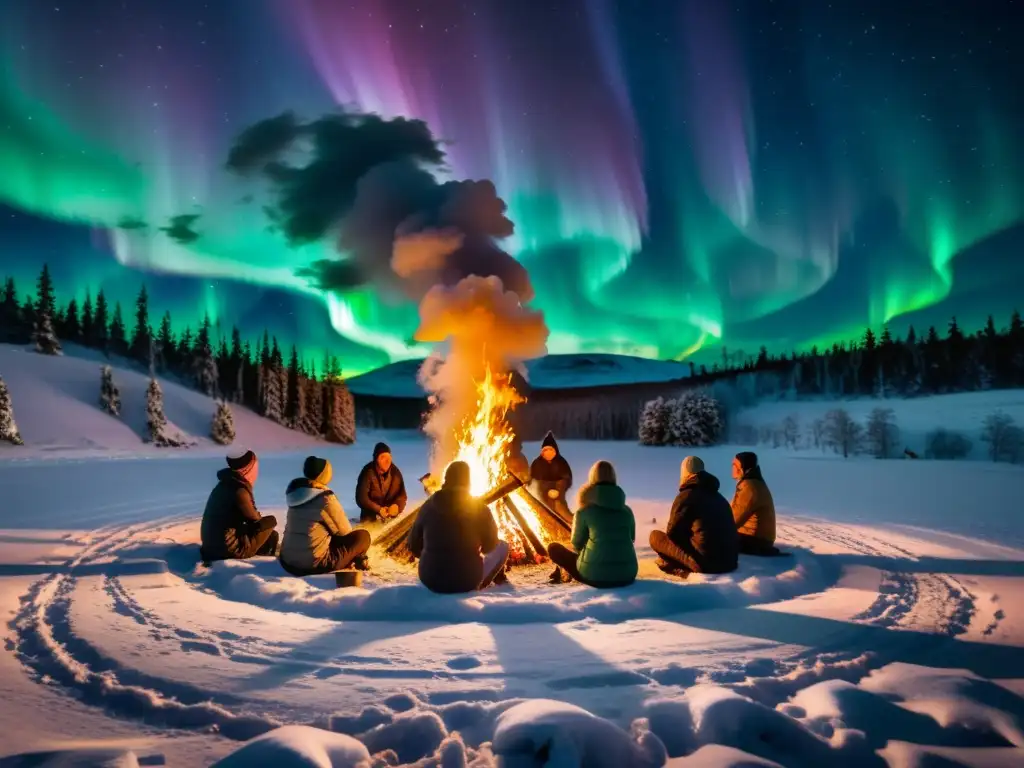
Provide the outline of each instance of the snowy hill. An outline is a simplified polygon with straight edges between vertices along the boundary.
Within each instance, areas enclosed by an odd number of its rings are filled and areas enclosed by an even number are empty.
[[[528,380],[534,389],[554,389],[605,386],[634,383],[672,381],[690,376],[689,363],[657,360],[613,354],[595,353],[552,355],[527,362]],[[422,363],[421,359],[395,363],[347,380],[352,394],[410,398],[423,397],[425,393],[417,382],[417,374]]]
[[[26,446],[16,447],[0,444],[0,457],[9,458],[58,453],[136,454],[145,453],[165,455],[176,450],[154,447],[142,441],[146,434],[145,403],[148,375],[122,361],[110,361],[122,401],[121,418],[112,417],[98,407],[101,366],[108,361],[95,351],[67,345],[63,357],[40,356],[29,348],[0,344],[0,372],[11,394],[17,423]],[[174,381],[160,377],[167,419],[179,431],[195,440],[197,449],[225,450],[209,438],[211,421],[216,408],[215,400]],[[322,443],[316,439],[274,423],[239,405],[232,405],[236,434],[235,445],[260,450],[289,450]]]

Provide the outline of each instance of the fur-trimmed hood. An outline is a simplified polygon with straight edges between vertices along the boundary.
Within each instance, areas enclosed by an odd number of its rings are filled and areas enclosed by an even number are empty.
[[[297,478],[290,482],[286,490],[286,502],[289,507],[298,507],[326,493],[331,493],[330,489],[316,484],[305,478]]]

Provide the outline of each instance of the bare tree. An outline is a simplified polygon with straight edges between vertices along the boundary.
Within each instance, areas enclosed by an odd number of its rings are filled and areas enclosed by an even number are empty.
[[[889,458],[893,455],[894,447],[898,443],[900,434],[893,409],[880,407],[872,410],[867,420],[866,439],[875,458]]]
[[[989,456],[994,461],[1006,460],[1013,463],[1019,460],[1024,440],[1024,433],[1011,416],[1001,411],[997,411],[984,419],[981,439],[989,445]]]
[[[824,419],[819,418],[814,420],[810,426],[810,434],[814,447],[824,449],[824,434],[825,424]]]
[[[856,453],[860,447],[863,437],[863,430],[860,424],[853,420],[849,413],[843,409],[834,409],[825,414],[823,435],[824,441],[837,452],[841,452],[844,458]]]
[[[782,426],[782,431],[783,437],[786,447],[796,450],[799,439],[800,431],[798,416],[795,414],[791,414],[784,419]]]
[[[941,428],[928,433],[925,439],[925,457],[931,459],[944,459],[949,460],[966,458],[970,454],[972,446],[970,439],[960,433]]]

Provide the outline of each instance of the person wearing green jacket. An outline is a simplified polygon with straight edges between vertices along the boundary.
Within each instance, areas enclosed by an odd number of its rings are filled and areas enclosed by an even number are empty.
[[[590,470],[587,484],[580,489],[571,538],[572,550],[555,541],[548,546],[548,555],[555,564],[572,578],[595,588],[612,588],[626,586],[634,582],[638,572],[638,562],[635,549],[635,520],[632,510],[626,505],[624,491],[618,486],[614,468],[610,462],[602,460],[595,463]],[[562,581],[561,573],[552,575],[552,581],[558,583]]]

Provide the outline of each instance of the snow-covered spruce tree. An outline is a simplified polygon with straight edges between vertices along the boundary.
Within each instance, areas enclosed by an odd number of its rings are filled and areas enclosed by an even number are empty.
[[[234,440],[236,435],[233,420],[233,413],[230,407],[226,401],[220,401],[217,406],[217,409],[214,415],[211,427],[211,438],[217,443],[221,445],[230,445]]]
[[[163,407],[163,393],[159,383],[154,375],[150,380],[146,396],[147,427],[150,442],[159,447],[180,447],[186,444],[176,437],[168,434],[168,426]]]
[[[261,409],[263,416],[278,423],[283,422],[281,385],[282,379],[279,371],[274,368],[273,364],[268,364],[262,371]]]
[[[41,313],[37,315],[33,333],[33,342],[38,353],[48,355],[62,355],[62,348],[54,330],[52,318],[47,313]]]
[[[638,433],[639,444],[653,446],[667,444],[667,427],[673,401],[666,401],[662,396],[645,403],[641,412]]]
[[[718,401],[704,392],[686,392],[674,402],[668,421],[668,437],[671,444],[682,446],[712,446],[719,441],[724,431],[724,416],[722,408]]]
[[[101,409],[116,417],[120,416],[121,403],[119,390],[114,381],[111,367],[105,364],[101,369],[101,388],[99,402]]]
[[[18,430],[14,416],[12,401],[5,382],[0,376],[0,440],[18,446],[23,445],[23,441]]]
[[[355,414],[354,399],[343,379],[332,380],[328,387],[329,415],[325,437],[328,441],[346,445],[350,445],[355,442],[356,436]]]
[[[197,388],[211,398],[218,395],[219,374],[217,363],[212,344],[211,333],[211,324],[208,314],[204,319],[197,336],[193,352],[192,367]]]

